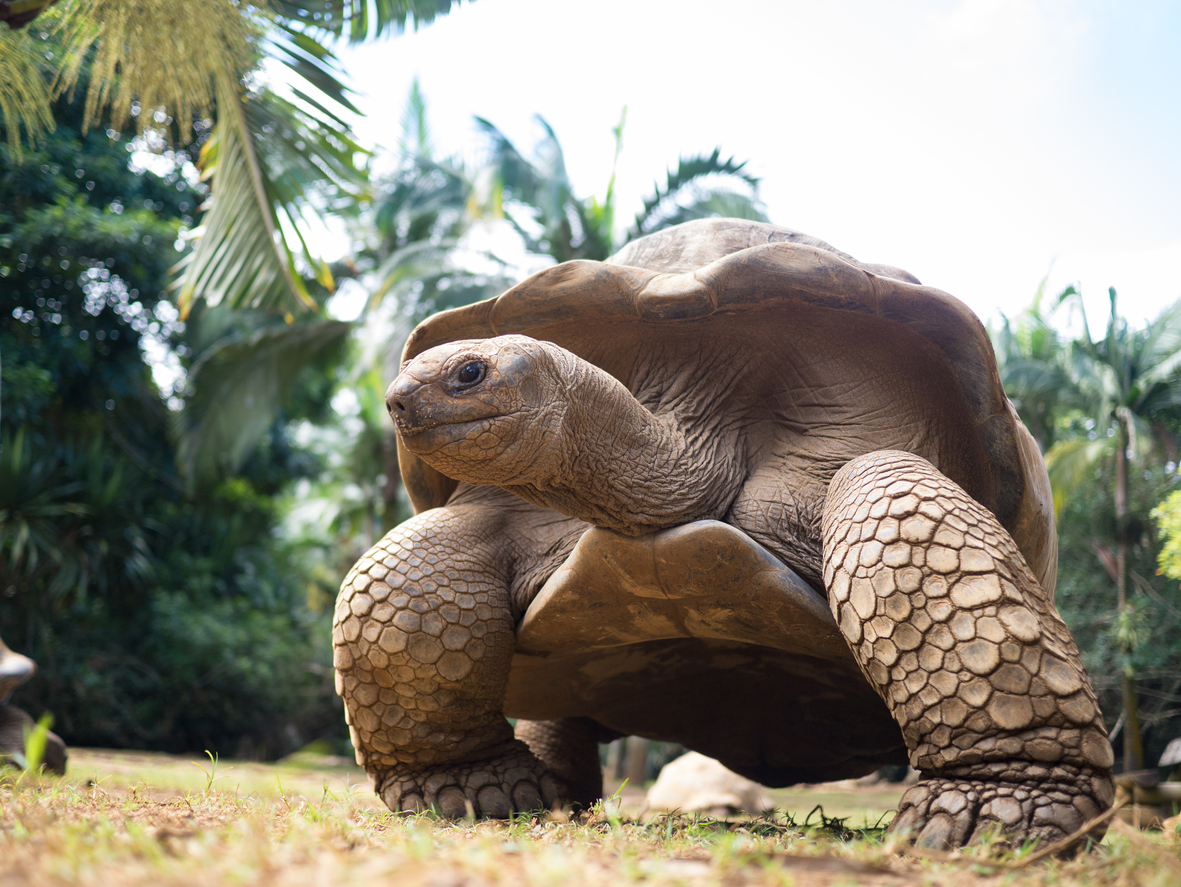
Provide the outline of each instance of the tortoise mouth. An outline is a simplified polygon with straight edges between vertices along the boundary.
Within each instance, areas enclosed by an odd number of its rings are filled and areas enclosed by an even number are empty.
[[[489,416],[472,419],[464,419],[432,418],[409,427],[394,419],[398,434],[407,449],[419,456],[429,456],[449,445],[476,438],[480,430],[486,428],[490,420],[497,417]],[[465,454],[469,457],[474,454]]]
[[[387,394],[387,409],[399,434],[407,446],[434,432],[436,437],[465,436],[481,424],[496,419],[502,412],[498,405],[472,397],[465,392],[455,393],[445,390],[438,382],[419,383],[415,380],[404,380],[404,374],[397,378]],[[418,445],[411,450],[419,452]]]

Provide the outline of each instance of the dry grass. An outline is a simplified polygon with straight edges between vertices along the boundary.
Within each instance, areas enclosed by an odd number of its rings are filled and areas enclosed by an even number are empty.
[[[1043,862],[1019,868],[1019,856],[988,858],[982,847],[952,861],[915,858],[878,830],[850,831],[814,813],[807,830],[791,823],[805,820],[808,801],[833,789],[800,793],[801,808],[775,817],[722,822],[686,816],[656,817],[644,822],[604,809],[581,823],[533,817],[506,823],[446,823],[429,816],[397,817],[382,809],[351,766],[309,767],[193,762],[165,756],[74,750],[70,776],[60,780],[0,781],[0,887],[19,884],[153,885],[283,884],[391,884],[422,887],[642,884],[728,885],[1113,885],[1175,887],[1181,883],[1181,845],[1157,833],[1142,834],[1116,822],[1102,846],[1072,862]],[[856,793],[847,793],[843,803],[855,810]]]

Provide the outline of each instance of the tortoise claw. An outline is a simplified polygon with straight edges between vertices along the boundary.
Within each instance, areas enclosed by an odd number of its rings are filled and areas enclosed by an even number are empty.
[[[378,775],[377,792],[389,808],[396,812],[422,812],[432,810],[449,819],[461,819],[471,814],[478,818],[509,818],[512,814],[547,810],[563,802],[565,786],[554,777],[536,757],[526,750],[516,749],[479,760],[429,767],[401,768]]]
[[[903,795],[897,816],[890,827],[891,832],[909,834],[916,845],[932,849],[945,850],[988,841],[990,837],[997,837],[1001,846],[1016,847],[1030,841],[1046,845],[1060,841],[1075,833],[1108,805],[1102,797],[1091,797],[1092,780],[1084,778],[1061,782],[999,783],[980,780],[959,780],[936,778],[920,781]],[[1081,840],[1061,850],[1057,855],[1067,858],[1075,855],[1082,845]],[[1096,826],[1087,837],[1101,839],[1105,826]]]

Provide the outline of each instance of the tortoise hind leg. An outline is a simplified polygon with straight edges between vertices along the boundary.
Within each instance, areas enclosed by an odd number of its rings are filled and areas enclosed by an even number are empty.
[[[396,527],[356,564],[343,583],[336,609],[333,635],[337,691],[343,698],[357,756],[384,802],[394,811],[436,808],[449,817],[463,817],[470,810],[477,815],[497,816],[549,806],[559,798],[563,788],[525,744],[514,737],[502,709],[514,644],[514,623],[509,600],[509,573],[497,508],[467,505],[432,509]]]
[[[1016,843],[1031,838],[1048,842],[1064,838],[1111,804],[1113,758],[1099,710],[1072,638],[1012,540],[993,515],[923,459],[902,452],[880,451],[851,460],[832,480],[823,514],[825,580],[831,608],[863,671],[902,728],[913,766],[922,772],[922,780],[904,794],[892,830],[913,832],[921,844],[937,847],[961,846],[996,828]]]
[[[531,751],[555,774],[563,780],[568,788],[567,799],[577,807],[588,808],[601,799],[603,783],[598,744],[619,738],[622,734],[604,727],[589,718],[566,718],[552,721],[536,721],[518,720],[515,730],[515,736],[526,743]]]

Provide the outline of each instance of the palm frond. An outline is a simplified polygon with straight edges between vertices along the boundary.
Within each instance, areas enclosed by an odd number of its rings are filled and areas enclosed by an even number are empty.
[[[233,337],[207,350],[193,366],[189,373],[190,394],[176,421],[181,467],[190,480],[210,476],[218,469],[239,467],[280,413],[283,403],[294,389],[303,366],[343,344],[352,326],[345,322],[313,319],[297,324],[278,324],[264,328],[247,337]]]
[[[494,172],[496,180],[509,198],[527,204],[538,205],[538,193],[544,188],[539,172],[498,128],[484,117],[475,116],[475,120],[478,128],[487,140],[490,155],[489,166]]]
[[[401,33],[410,21],[416,26],[427,24],[459,5],[460,0],[301,0],[271,0],[270,5],[276,13],[309,29],[334,38],[345,38],[351,43],[358,43],[370,39]]]
[[[746,162],[736,162],[733,157],[722,160],[719,147],[709,155],[696,155],[680,159],[676,170],[668,170],[664,185],[654,184],[654,192],[644,202],[625,238],[630,240],[666,226],[665,218],[677,212],[679,199],[692,187],[713,176],[719,176],[744,182],[752,191],[757,189],[759,180],[743,171]]]
[[[222,114],[212,136],[201,149],[202,177],[211,181],[211,192],[194,249],[177,268],[184,270],[177,301],[186,316],[195,298],[201,297],[210,305],[263,308],[289,313],[316,305],[295,270],[293,255],[277,229],[268,183],[257,157],[236,83],[223,81]]]
[[[1181,299],[1166,308],[1159,316],[1148,325],[1140,350],[1141,381],[1143,385],[1150,388],[1158,383],[1164,383],[1176,377],[1181,369]],[[1176,383],[1171,387],[1179,387]]]
[[[380,367],[388,381],[396,374],[403,345],[413,329],[430,314],[484,299],[508,289],[512,282],[503,274],[481,274],[465,269],[455,261],[463,250],[459,241],[415,241],[392,253],[373,274],[374,283],[365,321],[361,329],[362,347],[358,366]],[[479,253],[484,264],[495,266],[497,259],[487,254]]]
[[[660,218],[659,228],[669,227],[696,219],[711,218],[736,218],[764,222],[769,222],[762,203],[755,197],[731,191],[715,191],[699,195],[687,203],[678,205]]]
[[[451,160],[436,162],[424,154],[408,155],[394,177],[391,188],[374,200],[374,224],[384,242],[395,248],[418,240],[455,238],[459,233],[458,227],[475,215],[468,211],[474,187],[462,166]]]
[[[433,147],[427,120],[427,104],[418,79],[414,77],[402,115],[398,143],[399,154],[404,157],[421,157],[429,160],[433,152]]]
[[[53,129],[54,125],[44,65],[44,45],[25,30],[13,31],[3,27],[0,31],[0,115],[10,148],[18,160],[22,157],[21,136],[22,128],[31,147],[42,133]]]
[[[191,137],[194,116],[210,117],[221,93],[220,82],[227,77],[236,81],[254,65],[262,26],[249,9],[229,0],[211,0],[201,3],[178,3],[171,0],[77,0],[63,10],[61,28],[66,50],[56,85],[58,93],[73,90],[88,63],[89,77],[83,125],[92,127],[106,114],[115,128],[120,128],[135,116],[138,129],[163,129],[174,120],[181,138]]]
[[[436,242],[429,240],[418,240],[405,245],[387,257],[373,274],[375,282],[370,301],[370,307],[375,307],[390,293],[403,286],[422,282],[431,276],[445,273],[448,260],[459,244],[455,239]]]
[[[1115,439],[1100,435],[1094,441],[1084,437],[1065,440],[1056,444],[1046,453],[1045,460],[1053,493],[1055,515],[1061,515],[1066,500],[1070,498],[1097,461],[1113,450]]]
[[[333,52],[299,27],[286,20],[280,19],[268,34],[265,46],[270,56],[283,64],[299,79],[312,87],[316,92],[351,112],[360,114],[348,96],[353,91],[344,84],[339,61]],[[319,110],[342,126],[347,127],[344,121],[303,93],[302,97],[316,105]]]
[[[369,198],[364,173],[355,166],[355,157],[369,153],[354,140],[347,128],[335,126],[302,102],[293,102],[270,92],[262,92],[241,103],[245,126],[253,141],[266,193],[274,212],[285,218],[298,237],[303,224],[302,212],[306,210],[350,216],[359,201]],[[320,264],[304,244],[304,257],[314,269]]]

